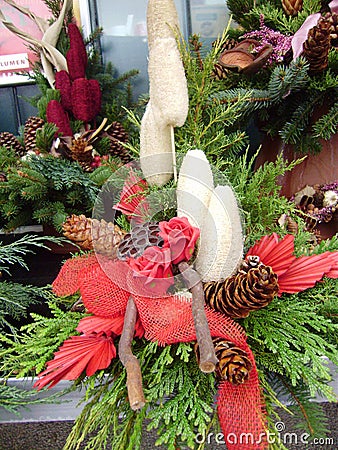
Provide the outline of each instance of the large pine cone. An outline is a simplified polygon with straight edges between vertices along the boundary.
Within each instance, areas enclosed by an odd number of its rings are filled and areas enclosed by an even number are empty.
[[[136,258],[142,255],[146,248],[153,246],[162,246],[163,241],[159,234],[160,229],[157,222],[148,222],[146,223],[138,224],[134,225],[130,233],[126,234],[119,244],[117,255],[119,259],[124,260],[130,257]]]
[[[6,131],[0,133],[0,147],[5,147],[8,149],[13,149],[17,155],[21,157],[25,154],[25,150],[24,148],[19,141],[18,138],[11,133]]]
[[[303,6],[303,0],[282,0],[282,6],[285,13],[290,16],[294,16],[298,14],[299,10],[300,12]]]
[[[119,227],[110,222],[107,222],[102,219],[100,221],[96,219],[88,218],[84,215],[72,215],[63,223],[63,232],[64,236],[76,243],[84,250],[93,250],[97,253],[114,258],[116,257],[118,245],[125,235],[126,233]]]
[[[217,311],[221,312],[230,317],[235,318],[243,318],[248,316],[251,311],[263,308],[269,304],[278,293],[278,287],[277,276],[270,267],[256,261],[251,257],[248,263],[247,261],[239,272],[223,281],[204,283],[205,303]]]
[[[110,141],[110,154],[117,157],[121,160],[124,165],[131,161],[131,157],[129,151],[120,143],[126,143],[128,140],[128,135],[121,123],[114,121],[104,134],[104,136],[108,137]]]
[[[315,26],[309,31],[307,39],[304,43],[303,48],[303,55],[308,61],[310,65],[310,72],[314,74],[319,73],[323,71],[327,68],[328,64],[328,55],[330,47],[330,38],[331,29],[330,15],[329,13],[320,18],[316,26]]]
[[[220,338],[213,338],[213,342],[215,349],[215,353],[219,361],[216,365],[216,377],[220,380],[226,380],[235,385],[243,384],[248,378],[252,368],[252,364],[246,352],[238,347],[233,343],[224,339],[219,337]],[[199,361],[199,347],[197,343],[195,345],[195,350],[197,361]]]
[[[37,130],[43,128],[44,124],[45,123],[43,119],[39,117],[31,116],[26,120],[24,128],[24,140],[26,152],[30,151],[34,151],[37,149],[36,144],[36,134]]]

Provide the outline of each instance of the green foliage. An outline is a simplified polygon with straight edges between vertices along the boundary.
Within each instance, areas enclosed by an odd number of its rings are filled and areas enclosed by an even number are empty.
[[[9,335],[0,335],[0,343],[3,347],[0,351],[0,370],[5,372],[9,376],[14,372],[18,378],[27,376],[41,372],[47,361],[53,358],[53,354],[66,339],[70,336],[76,334],[75,328],[77,327],[79,320],[83,315],[77,312],[66,311],[60,308],[53,299],[48,302],[51,318],[34,313],[30,314],[34,321],[22,327],[20,334],[13,341]]]
[[[274,300],[269,306],[261,310],[251,313],[249,317],[243,320],[243,324],[247,332],[249,344],[254,350],[257,363],[266,373],[271,371],[290,378],[290,382],[293,387],[305,382],[312,398],[318,392],[334,402],[335,397],[327,382],[331,377],[326,361],[322,356],[325,356],[337,365],[338,361],[336,346],[326,339],[327,335],[331,333],[337,336],[338,325],[333,323],[330,319],[319,314],[321,307],[320,303],[315,304],[316,297],[313,297],[313,289],[298,294],[283,296]]]
[[[47,122],[44,126],[36,131],[36,146],[41,152],[45,153],[49,153],[50,150],[52,146],[55,134],[57,130],[57,128],[54,124],[48,123]]]
[[[41,157],[33,156],[23,161],[18,159],[13,166],[6,167],[7,181],[0,182],[0,204],[1,226],[9,231],[21,225],[29,224],[35,222],[53,224],[58,229],[66,217],[72,214],[79,214],[92,210],[99,188],[91,179],[88,173],[84,172],[78,163],[49,156]],[[0,157],[3,152],[0,148]]]
[[[109,441],[113,449],[134,450],[141,449],[141,437],[147,423],[147,430],[157,429],[159,436],[156,445],[164,443],[169,450],[173,450],[182,445],[188,448],[195,448],[195,433],[206,433],[212,424],[211,418],[213,399],[215,392],[214,376],[201,373],[196,363],[194,353],[190,344],[183,343],[162,348],[155,343],[143,341],[136,341],[132,352],[139,358],[141,365],[144,389],[148,405],[139,412],[132,411],[125,400],[127,395],[125,372],[120,362],[115,360],[111,366],[109,374],[104,376],[101,372],[82,382],[87,388],[85,399],[86,403],[67,440],[64,450],[78,450],[86,437],[88,439],[85,450],[101,450]]]
[[[55,404],[58,400],[59,394],[49,396],[48,398],[37,398],[36,393],[29,390],[22,389],[15,386],[8,385],[5,381],[0,381],[0,407],[6,410],[19,416],[18,407],[23,407],[27,408],[29,405],[46,403],[48,404],[52,403]],[[0,418],[1,416],[1,410],[0,412]]]

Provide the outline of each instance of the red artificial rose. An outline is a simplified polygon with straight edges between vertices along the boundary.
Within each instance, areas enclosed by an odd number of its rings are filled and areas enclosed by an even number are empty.
[[[162,294],[166,292],[169,286],[173,284],[174,282],[171,264],[171,259],[170,250],[167,248],[161,248],[157,246],[152,246],[147,248],[141,256],[137,258],[128,258],[128,264],[133,271],[133,275],[144,279],[145,286],[154,293],[158,294]]]
[[[164,221],[159,223],[160,231],[159,235],[162,237],[164,241],[163,248],[170,248],[172,261],[175,265],[182,261],[188,261],[192,256],[195,248],[196,242],[200,235],[200,230],[197,228],[191,225],[186,217],[175,217],[166,222]]]

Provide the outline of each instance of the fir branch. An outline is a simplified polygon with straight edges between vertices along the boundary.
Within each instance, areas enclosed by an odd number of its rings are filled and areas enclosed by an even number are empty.
[[[338,103],[335,103],[328,112],[328,113],[322,116],[313,126],[314,136],[327,140],[328,140],[337,132],[338,126]]]

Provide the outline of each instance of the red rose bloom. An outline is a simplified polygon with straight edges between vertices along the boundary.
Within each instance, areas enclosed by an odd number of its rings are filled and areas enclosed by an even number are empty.
[[[191,225],[186,217],[175,217],[166,222],[164,221],[159,223],[160,231],[159,235],[162,237],[164,241],[163,248],[170,248],[172,261],[175,265],[176,264],[182,261],[188,261],[192,257],[195,247],[196,242],[200,235],[200,230],[197,228]]]
[[[171,264],[170,250],[166,248],[162,248],[155,246],[151,246],[144,251],[143,255],[137,258],[129,258],[128,263],[130,267],[134,272],[133,275],[144,279],[144,283],[147,288],[151,290],[151,292],[158,294],[162,294],[166,292],[169,286],[173,284],[174,281]]]

